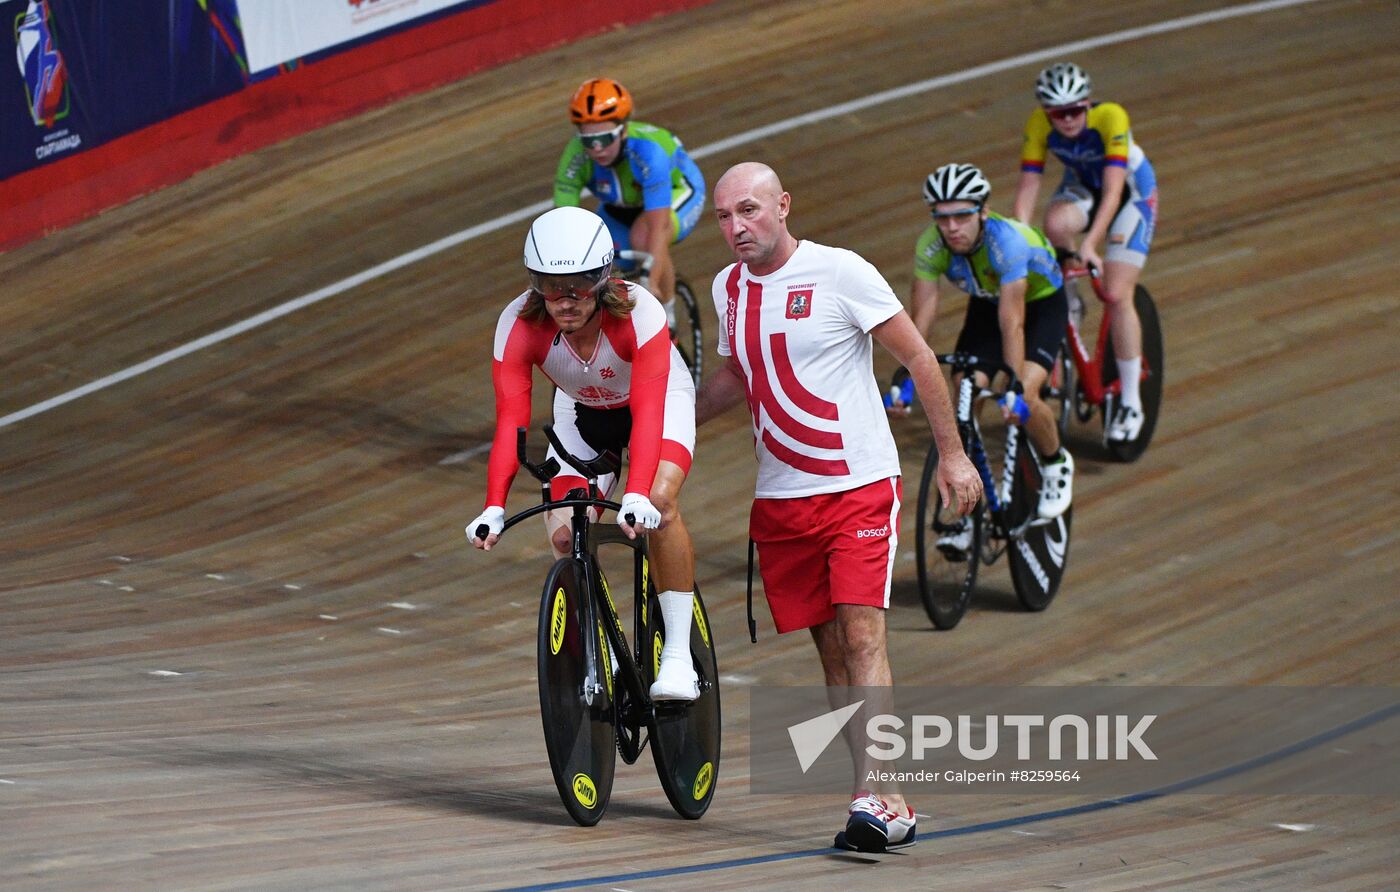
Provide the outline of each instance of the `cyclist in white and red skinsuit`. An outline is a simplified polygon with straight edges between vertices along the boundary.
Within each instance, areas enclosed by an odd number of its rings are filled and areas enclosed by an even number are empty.
[[[608,450],[629,453],[628,477],[617,520],[629,537],[646,532],[666,630],[660,670],[650,692],[654,698],[689,700],[699,695],[689,647],[694,585],[694,549],[679,511],[679,492],[690,467],[695,437],[694,388],[690,374],[670,340],[664,311],[656,297],[641,287],[610,276],[614,245],[601,218],[585,210],[568,206],[547,212],[533,223],[525,243],[525,262],[532,286],[507,306],[499,318],[494,343],[493,380],[496,397],[496,430],[488,467],[488,486],[484,512],[466,528],[473,545],[489,551],[503,530],[505,497],[518,468],[515,431],[530,424],[533,368],[538,367],[555,386],[554,429],[565,449],[584,460]],[[550,484],[555,499],[584,484],[584,472],[565,464],[551,447],[550,453],[563,467]],[[550,512],[546,522],[556,556],[569,551],[569,520],[566,512]],[[617,480],[609,474],[598,483],[606,496]],[[475,532],[483,524],[490,531],[483,541]]]

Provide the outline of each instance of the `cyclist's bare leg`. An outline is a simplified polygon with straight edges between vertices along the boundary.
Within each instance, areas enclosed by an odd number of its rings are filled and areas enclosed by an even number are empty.
[[[1141,355],[1141,328],[1133,301],[1133,296],[1141,271],[1139,267],[1120,261],[1104,261],[1104,288],[1111,305],[1109,320],[1111,337],[1116,357],[1123,360],[1135,359]],[[1069,201],[1052,202],[1046,211],[1045,226],[1046,235],[1056,247],[1071,251],[1076,249],[1078,237],[1089,224],[1088,217],[1080,207]]]
[[[669,304],[674,300],[676,277],[674,265],[670,262],[669,247],[674,240],[676,232],[672,218],[673,214],[668,208],[663,212],[643,212],[630,227],[631,244],[651,253],[655,259],[651,274],[651,289],[664,304]]]
[[[1024,390],[1023,396],[1030,413],[1029,418],[1025,425],[1028,437],[1042,456],[1051,456],[1058,452],[1060,445],[1059,433],[1054,412],[1040,396],[1041,390],[1047,379],[1049,373],[1043,367],[1036,363],[1028,361],[1023,364],[1020,377]]]
[[[571,518],[572,514],[571,510],[545,511],[545,524],[554,558],[558,559],[571,553]],[[598,513],[590,508],[590,519],[597,521]]]
[[[656,576],[658,590],[694,591],[694,555],[690,537],[679,510],[679,492],[685,480],[685,472],[676,464],[663,460],[659,463],[650,498],[662,515],[661,527],[649,533],[649,551]],[[545,512],[546,527],[555,559],[565,556],[571,551],[571,509]],[[590,517],[597,521],[597,512],[590,510]]]
[[[1110,331],[1116,358],[1132,359],[1141,356],[1141,327],[1133,298],[1141,272],[1140,268],[1132,264],[1119,261],[1105,261],[1104,286],[1112,305],[1110,320]]]
[[[545,513],[545,524],[553,555],[556,560],[568,554],[570,550],[569,536],[570,530],[567,517],[563,516],[563,512],[549,511]]]
[[[688,700],[693,699],[698,694],[697,681],[689,650],[690,628],[694,607],[694,555],[692,542],[679,510],[679,493],[685,479],[685,470],[670,461],[661,460],[651,488],[650,499],[661,514],[661,525],[648,533],[648,547],[661,609],[667,632],[661,656],[661,668],[651,688],[652,698]]]
[[[1072,201],[1054,201],[1047,207],[1045,219],[1045,233],[1053,245],[1064,250],[1073,251],[1077,249],[1077,238],[1087,228],[1089,221],[1083,210]]]
[[[663,459],[659,464],[649,498],[662,515],[661,526],[648,534],[649,538],[648,548],[653,566],[658,590],[689,592],[694,590],[694,570],[695,562],[692,542],[679,509],[679,493],[687,474],[677,465]]]

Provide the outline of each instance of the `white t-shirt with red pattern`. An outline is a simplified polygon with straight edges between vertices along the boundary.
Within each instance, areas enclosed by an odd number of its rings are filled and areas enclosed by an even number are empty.
[[[754,276],[742,262],[730,265],[715,277],[712,292],[719,324],[718,353],[736,356],[745,373],[759,464],[755,495],[759,498],[794,498],[853,489],[901,473],[898,454],[873,371],[871,330],[904,308],[876,267],[853,252],[803,240],[782,268],[766,276]]]

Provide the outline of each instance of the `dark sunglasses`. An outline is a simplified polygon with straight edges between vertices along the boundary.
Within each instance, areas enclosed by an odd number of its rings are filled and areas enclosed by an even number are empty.
[[[1047,110],[1048,116],[1056,120],[1063,121],[1069,121],[1074,119],[1088,110],[1089,106],[1086,104],[1080,104],[1063,108],[1051,110]]]
[[[625,131],[625,124],[619,124],[616,128],[599,133],[587,134],[579,133],[578,138],[585,149],[605,148],[621,137]]]

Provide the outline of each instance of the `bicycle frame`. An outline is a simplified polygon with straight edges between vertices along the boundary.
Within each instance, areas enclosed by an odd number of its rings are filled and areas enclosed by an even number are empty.
[[[1091,357],[1084,344],[1074,312],[1068,314],[1066,339],[1078,376],[1079,384],[1089,404],[1101,406],[1109,393],[1118,393],[1122,384],[1116,379],[1108,386],[1104,387],[1102,374],[1110,328],[1110,316],[1114,306],[1107,298],[1099,273],[1091,268],[1079,269],[1066,268],[1064,272],[1067,288],[1072,280],[1088,277],[1095,295],[1104,306],[1104,315],[1097,335],[1095,349]]]
[[[1121,381],[1116,378],[1107,386],[1103,385],[1104,371],[1114,303],[1109,300],[1100,271],[1094,267],[1079,268],[1063,267],[1067,293],[1071,293],[1071,282],[1088,277],[1094,294],[1103,305],[1104,313],[1096,339],[1094,352],[1091,358],[1083,341],[1078,323],[1073,312],[1068,313],[1066,340],[1078,375],[1078,382],[1088,405],[1103,406],[1107,397],[1121,392]],[[1140,380],[1146,380],[1153,372],[1144,354]],[[1071,299],[1083,299],[1076,288],[1071,295]]]
[[[709,808],[720,756],[720,708],[718,670],[699,586],[695,588],[689,649],[697,671],[700,695],[692,700],[651,699],[650,684],[659,665],[667,631],[658,593],[650,580],[646,537],[627,538],[619,528],[599,523],[592,511],[621,511],[621,506],[602,497],[596,482],[601,475],[618,471],[622,457],[610,451],[587,461],[568,454],[550,424],[544,426],[555,456],[535,465],[525,456],[525,428],[517,428],[517,453],[520,463],[541,483],[541,503],[505,520],[502,532],[548,510],[569,510],[569,546],[548,572],[541,598],[536,649],[541,715],[552,775],[565,809],[577,823],[589,827],[602,818],[613,789],[615,756],[630,765],[649,747],[662,788],[676,813],[693,820]],[[634,634],[630,644],[600,560],[599,546],[618,542],[631,549],[633,561]],[[565,462],[583,472],[588,487],[571,490],[563,499],[552,499],[550,482]],[[476,528],[477,538],[485,539],[490,530],[483,523]]]
[[[615,470],[616,459],[608,453],[592,460],[582,460],[569,454],[555,434],[551,424],[543,429],[556,452],[572,465],[588,473],[586,497],[557,500],[550,499],[550,481],[560,468],[552,458],[541,464],[530,463],[525,454],[526,428],[517,428],[517,453],[520,464],[541,482],[541,504],[517,513],[503,524],[502,533],[527,519],[551,510],[571,509],[570,557],[584,568],[583,628],[594,629],[601,613],[610,651],[616,656],[620,669],[617,674],[643,715],[642,725],[655,708],[648,689],[642,684],[641,672],[594,552],[597,544],[620,541],[634,550],[635,607],[636,629],[644,628],[644,598],[648,568],[645,539],[629,540],[619,534],[601,535],[588,515],[590,508],[621,510],[621,505],[602,498],[597,486],[597,477]],[[591,634],[583,636],[587,674],[582,695],[589,705],[607,680],[599,680],[596,673],[598,640]]]
[[[974,407],[985,398],[999,398],[1002,394],[987,388],[979,387],[973,379],[973,372],[981,362],[978,357],[962,354],[939,355],[938,361],[949,365],[960,378],[956,417],[968,455],[982,480],[985,500],[993,538],[1006,541],[1017,537],[1037,520],[1033,514],[1014,528],[1009,528],[1007,515],[1010,508],[1011,492],[1021,445],[1021,425],[1007,424],[1006,444],[1000,483],[996,482],[982,439]],[[1003,364],[999,368],[1010,377],[1009,387],[1017,381],[1014,372]]]

